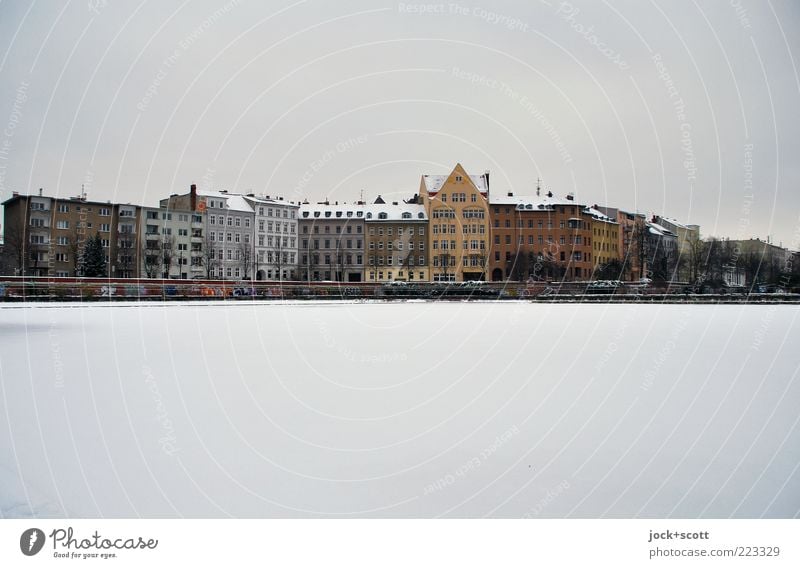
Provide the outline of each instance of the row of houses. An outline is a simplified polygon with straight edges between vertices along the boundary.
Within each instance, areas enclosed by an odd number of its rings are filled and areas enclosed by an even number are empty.
[[[4,247],[16,274],[57,277],[81,276],[81,254],[87,239],[98,234],[106,253],[107,275],[113,278],[201,278],[279,281],[294,280],[356,282],[560,279],[577,281],[595,279],[601,272],[636,280],[646,276],[663,261],[688,254],[699,235],[699,227],[662,217],[647,218],[641,214],[577,201],[571,193],[560,198],[537,187],[533,195],[517,196],[510,192],[490,192],[490,174],[469,175],[459,163],[448,175],[422,175],[418,192],[401,201],[386,201],[379,196],[374,202],[296,202],[274,196],[199,190],[193,184],[188,192],[163,198],[157,207],[91,201],[84,195],[65,197],[15,194],[5,202]],[[674,280],[678,275],[668,261],[664,266]]]

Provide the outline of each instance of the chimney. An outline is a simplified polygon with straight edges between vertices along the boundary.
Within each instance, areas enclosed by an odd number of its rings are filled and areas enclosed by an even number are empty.
[[[43,188],[39,188],[38,193],[39,196],[41,197],[43,194]]]
[[[508,192],[507,195],[509,197],[513,197],[513,192]]]
[[[566,199],[571,201],[574,200],[574,195],[573,193],[569,193],[566,195]]]
[[[12,197],[17,197],[19,196],[19,192],[15,191],[13,192],[12,193]]]
[[[487,194],[489,191],[489,178],[490,174],[489,170],[485,170],[484,176],[485,180],[486,190],[487,188]]]
[[[196,210],[197,200],[196,184],[191,184],[190,187],[190,210],[194,211]]]
[[[546,195],[548,198],[552,198],[553,196],[552,191],[548,191]]]

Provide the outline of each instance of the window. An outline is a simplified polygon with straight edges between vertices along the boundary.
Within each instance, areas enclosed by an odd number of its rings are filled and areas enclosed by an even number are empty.
[[[61,213],[65,213],[69,212],[69,206],[66,204],[59,204],[57,210]]]
[[[106,223],[104,223],[100,225],[100,231],[103,232],[109,232],[110,230],[110,224]]]
[[[57,220],[56,228],[59,229],[68,229],[69,227],[69,222],[66,220],[59,220],[58,222]]]

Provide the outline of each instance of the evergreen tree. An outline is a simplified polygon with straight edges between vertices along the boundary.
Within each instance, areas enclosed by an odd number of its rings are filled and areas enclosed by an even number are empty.
[[[84,248],[83,257],[84,276],[89,277],[103,277],[107,275],[106,270],[105,252],[98,232],[96,235],[88,239]]]

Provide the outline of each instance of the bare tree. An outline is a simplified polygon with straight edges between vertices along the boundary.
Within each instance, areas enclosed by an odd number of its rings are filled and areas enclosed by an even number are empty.
[[[276,277],[278,280],[282,280],[283,271],[287,261],[286,257],[285,248],[283,245],[283,238],[280,234],[275,237],[275,246],[272,252],[273,256],[273,260],[272,265],[276,272]]]
[[[250,243],[240,242],[237,248],[238,258],[239,264],[242,270],[243,279],[248,280],[252,263],[252,246]]]
[[[83,263],[83,250],[86,242],[81,240],[77,228],[76,228],[68,238],[68,252],[72,268],[73,274],[75,277],[82,275]]]
[[[341,238],[338,238],[336,244],[336,255],[335,259],[336,265],[336,270],[337,276],[336,280],[340,281],[344,281],[346,272],[349,267],[349,263],[347,261],[345,249],[342,248],[341,242]]]
[[[132,234],[124,232],[118,240],[116,266],[117,264],[117,272],[120,273],[126,277],[130,277],[130,273],[134,270],[135,258],[135,248]]]
[[[210,239],[209,232],[206,232],[204,238],[199,259],[200,264],[204,267],[207,279],[212,279],[214,271],[220,264],[221,259],[218,259],[214,248],[215,242]]]
[[[143,241],[141,247],[142,265],[147,278],[157,278],[163,265],[163,258],[161,255],[161,238],[156,234],[148,234]]]
[[[170,271],[176,254],[174,237],[171,235],[164,234],[161,239],[161,252],[160,256],[162,264],[162,278],[170,278]]]
[[[518,247],[513,256],[507,262],[507,269],[510,279],[520,282],[524,282],[530,276],[531,262],[530,264],[531,257],[530,252],[524,248]]]
[[[12,229],[6,224],[6,229],[4,234],[3,257],[4,264],[8,272],[14,271],[21,276],[24,272],[26,247],[24,229],[22,225],[15,225]]]
[[[696,236],[687,240],[687,251],[686,260],[689,279],[690,283],[698,283],[703,279],[702,270],[706,262],[707,251],[704,242]]]

